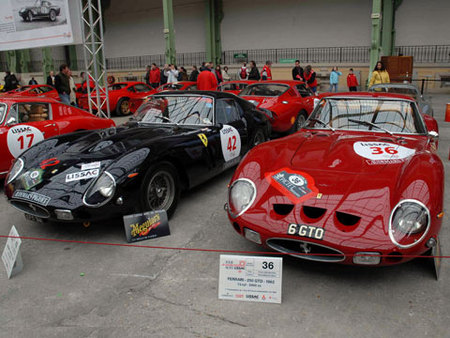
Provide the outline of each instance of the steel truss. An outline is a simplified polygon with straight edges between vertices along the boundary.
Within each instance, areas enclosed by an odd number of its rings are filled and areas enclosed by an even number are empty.
[[[103,39],[103,24],[101,6],[101,0],[80,0],[81,4],[81,13],[82,25],[83,49],[86,77],[84,80],[88,81],[87,89],[89,108],[90,112],[96,111],[96,115],[100,117],[110,117],[109,100],[108,95],[106,62]],[[91,81],[95,82],[95,89],[94,93],[91,90],[89,83]],[[93,98],[91,94],[96,94]]]

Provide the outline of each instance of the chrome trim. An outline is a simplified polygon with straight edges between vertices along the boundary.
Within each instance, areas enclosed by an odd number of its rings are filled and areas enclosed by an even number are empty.
[[[249,179],[245,178],[241,178],[236,180],[230,185],[230,186],[228,190],[228,212],[230,216],[234,219],[240,216],[248,210],[253,204],[256,198],[257,192],[256,186],[255,186],[254,182]],[[250,183],[254,190],[254,194],[250,202],[247,207],[242,210],[238,215],[234,215],[231,211],[230,202],[230,193],[234,185],[240,181],[245,181],[249,183]]]
[[[50,218],[50,212],[45,208],[36,204],[17,199],[11,199],[10,204],[16,209],[27,214],[40,218]],[[37,209],[42,210],[43,214],[39,214],[33,209]],[[30,211],[30,209],[35,211],[34,212]],[[31,207],[25,207],[25,205]]]
[[[97,179],[94,181],[92,183],[86,191],[83,196],[82,203],[83,201],[83,204],[89,207],[97,208],[102,206],[109,202],[114,196],[115,195],[115,191],[117,186],[115,178],[109,173],[110,172],[105,171],[100,175],[99,175]],[[100,179],[102,175],[104,175],[105,174],[111,178],[114,184],[114,190],[113,194],[104,201],[98,204],[94,205],[90,204],[86,202],[86,196],[87,194],[93,186],[97,183],[98,179]]]
[[[23,170],[25,164],[23,160],[19,157],[16,161],[11,168],[12,169],[15,165],[17,162],[21,162],[21,167],[19,171],[18,170],[14,177],[7,177],[6,184],[8,184],[15,180],[20,174]],[[8,173],[7,171],[6,173]]]
[[[431,226],[431,216],[429,210],[426,206],[426,205],[419,201],[414,199],[404,199],[406,200],[402,200],[392,209],[389,220],[389,228],[388,230],[391,241],[398,247],[404,249],[410,248],[420,243],[426,236]],[[420,239],[411,244],[407,245],[402,245],[397,242],[394,237],[392,233],[392,222],[393,216],[395,212],[399,205],[400,205],[406,202],[415,203],[416,203],[423,207],[426,210],[428,218],[428,223],[424,232]]]
[[[345,254],[339,250],[324,245],[318,244],[314,242],[310,242],[302,240],[298,240],[289,238],[283,238],[273,237],[275,238],[270,238],[266,240],[266,245],[274,250],[279,252],[288,254],[293,257],[299,258],[312,261],[327,262],[343,262],[346,258]],[[276,240],[289,241],[299,243],[304,243],[325,248],[338,254],[342,255],[342,258],[335,256],[324,256],[320,259],[320,255],[298,255],[302,253],[299,251],[294,253],[289,250],[285,250],[282,248],[269,243],[272,240]]]

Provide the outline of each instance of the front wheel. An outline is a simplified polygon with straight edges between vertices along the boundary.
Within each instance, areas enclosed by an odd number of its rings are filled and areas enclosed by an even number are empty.
[[[53,23],[56,19],[56,12],[53,10],[51,10],[49,14],[49,18]]]
[[[29,22],[32,22],[33,20],[33,16],[30,10],[27,15],[27,18]]]
[[[121,98],[118,102],[117,106],[116,107],[116,113],[119,115],[125,116],[130,114],[131,112],[130,113],[129,99],[127,98]]]
[[[149,169],[143,181],[141,194],[142,196],[142,204],[144,211],[166,210],[168,217],[170,217],[174,212],[176,208],[180,194],[179,176],[174,166],[166,161],[162,163],[154,166]]]
[[[303,111],[299,113],[292,127],[292,133],[296,132],[302,128],[305,124],[307,117],[306,113]]]

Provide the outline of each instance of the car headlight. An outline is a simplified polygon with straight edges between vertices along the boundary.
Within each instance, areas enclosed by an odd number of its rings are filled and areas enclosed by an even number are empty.
[[[113,176],[109,173],[105,171],[88,189],[83,197],[83,201],[85,205],[92,207],[99,207],[105,204],[113,197],[116,187],[116,182]]]
[[[430,213],[427,207],[422,203],[416,200],[408,199],[400,202],[395,206],[390,216],[389,229],[389,236],[394,244],[401,248],[408,248],[417,244],[423,240],[429,230],[430,224]]]
[[[228,198],[229,202],[229,210],[230,214],[233,218],[237,217],[241,215],[250,208],[254,201],[256,197],[257,190],[254,184],[251,180],[243,178],[245,179],[239,179],[233,182],[229,189],[229,194]]]
[[[18,158],[13,165],[8,174],[6,180],[6,184],[8,184],[15,180],[22,171],[24,167],[24,161],[20,158]]]

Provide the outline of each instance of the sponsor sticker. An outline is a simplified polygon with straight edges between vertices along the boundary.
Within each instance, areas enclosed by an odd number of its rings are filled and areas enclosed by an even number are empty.
[[[170,235],[170,232],[167,215],[166,211],[163,210],[159,211],[153,211],[131,215],[127,215],[123,217],[126,236],[128,242],[135,242]]]
[[[278,171],[269,173],[266,174],[266,178],[270,184],[277,188],[280,192],[287,196],[292,202],[297,203],[313,197],[317,197],[319,194],[319,192],[315,185],[314,179],[308,174],[304,172],[294,172],[288,168],[284,168]]]
[[[99,175],[100,170],[98,169],[89,169],[91,170],[86,170],[78,172],[71,173],[66,175],[66,179],[65,181],[66,183],[69,182],[87,179],[90,179],[98,177]]]
[[[87,170],[99,168],[101,167],[101,162],[99,161],[95,162],[93,162],[81,165],[81,169],[82,171]]]
[[[47,206],[51,199],[50,197],[43,195],[38,193],[21,190],[16,190],[13,194],[13,198],[32,202],[39,205],[46,206]]]
[[[218,296],[220,299],[246,301],[251,301],[267,303],[281,303],[282,297],[281,291],[282,287],[282,258],[276,257],[244,256],[238,255],[220,255],[220,266]]]
[[[229,125],[224,125],[220,131],[220,135],[222,151],[225,161],[227,162],[236,158],[240,156],[241,150],[241,139],[239,133],[236,128]]]
[[[354,142],[353,147],[355,153],[364,158],[368,159],[368,164],[379,164],[398,163],[411,156],[415,155],[415,150],[395,144],[382,142]]]
[[[35,169],[27,172],[22,175],[20,179],[25,189],[25,190],[29,190],[37,185],[42,182],[43,178],[42,179],[43,174],[43,170],[39,169]]]
[[[8,149],[12,156],[16,158],[26,150],[32,146],[45,139],[42,132],[38,128],[28,125],[21,124],[12,127],[8,130],[7,137],[7,143]]]

